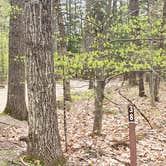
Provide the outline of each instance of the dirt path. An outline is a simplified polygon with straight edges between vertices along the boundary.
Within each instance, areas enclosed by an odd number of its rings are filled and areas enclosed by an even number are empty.
[[[88,88],[88,82],[86,81],[72,80],[71,83],[71,87],[72,91],[86,91]],[[7,99],[7,86],[4,87],[6,88],[0,88],[0,112],[4,112],[3,111],[5,108],[6,103]],[[59,97],[63,96],[63,88],[61,84],[57,84],[56,87],[56,93],[57,97]]]
[[[4,109],[6,104],[7,98],[7,87],[3,88],[0,88],[0,111],[1,113]]]

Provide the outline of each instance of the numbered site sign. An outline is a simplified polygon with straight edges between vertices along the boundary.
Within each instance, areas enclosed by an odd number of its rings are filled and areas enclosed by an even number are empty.
[[[129,105],[128,108],[128,114],[129,122],[135,122],[134,111],[134,106],[133,105]]]
[[[130,158],[131,166],[136,166],[137,164],[136,148],[136,137],[135,128],[136,124],[135,123],[134,110],[134,106],[132,105],[128,105],[128,111],[129,127],[129,138],[130,146],[129,144],[130,150]]]

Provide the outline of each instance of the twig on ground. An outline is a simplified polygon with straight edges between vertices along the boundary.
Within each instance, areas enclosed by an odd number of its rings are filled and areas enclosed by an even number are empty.
[[[0,122],[0,124],[3,124],[8,126],[12,125],[10,126],[16,126],[14,125],[3,122]]]
[[[153,128],[149,120],[148,119],[141,111],[131,100],[122,94],[120,90],[118,90],[118,94],[122,97],[132,105],[135,107],[133,108],[137,108],[136,109],[144,119],[149,125],[151,128],[152,130]]]
[[[123,166],[131,166],[129,162],[122,161],[117,158],[113,155],[112,157],[111,155],[111,158],[123,164],[125,165]]]
[[[24,166],[31,166],[29,164],[24,161],[22,157],[20,157],[20,161],[23,165]]]
[[[120,112],[123,112],[121,109],[120,105],[117,103],[108,98],[109,97],[104,96],[105,100],[106,99],[113,104],[116,105]]]

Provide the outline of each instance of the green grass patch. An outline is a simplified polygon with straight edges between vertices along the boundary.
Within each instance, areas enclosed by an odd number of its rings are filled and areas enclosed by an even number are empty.
[[[0,116],[6,116],[8,115],[4,112],[0,112]]]
[[[82,100],[88,100],[92,98],[93,100],[94,94],[93,90],[89,90],[84,92],[80,91],[77,91],[71,92],[72,100],[74,102]],[[57,100],[58,102],[63,103],[63,97],[58,97]]]
[[[112,110],[109,108],[103,108],[103,112],[107,114],[117,115],[118,113],[118,111],[116,110]]]
[[[88,100],[92,98],[93,100],[94,95],[94,91],[92,90],[88,90],[84,92],[80,91],[78,91],[72,92],[71,96],[72,94],[72,101],[73,101],[76,102],[74,101],[84,100]]]

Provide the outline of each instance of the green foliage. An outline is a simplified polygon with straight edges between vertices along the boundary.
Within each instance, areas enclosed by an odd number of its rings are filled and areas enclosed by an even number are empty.
[[[82,100],[80,101],[84,100],[88,100],[94,96],[93,91],[94,90],[87,90],[89,91],[81,92],[80,94],[80,91],[76,91],[72,93],[72,101],[77,101]]]
[[[8,37],[9,31],[8,33],[9,25],[9,18],[10,10],[10,6],[8,2],[3,0],[0,0],[0,81],[3,81],[7,79],[7,75],[8,59]]]
[[[78,34],[73,34],[75,35],[70,35],[68,41],[68,51],[74,53],[79,53],[81,49],[81,45],[82,37]]]
[[[91,40],[88,46],[90,51],[88,52],[82,52],[80,53],[75,49],[66,56],[62,57],[56,56],[56,66],[61,72],[63,68],[65,69],[66,77],[74,77],[77,75],[81,75],[95,71],[100,71],[100,74],[105,78],[109,76],[132,71],[145,70],[153,70],[166,67],[166,57],[165,59],[166,50],[160,47],[160,42],[159,38],[166,37],[166,26],[162,27],[162,20],[159,16],[156,20],[156,16],[150,18],[144,14],[137,17],[132,17],[129,19],[126,18],[122,21],[122,15],[117,16],[116,19],[112,20],[112,15],[110,15],[105,11],[104,5],[100,8],[100,12],[94,11],[88,15],[87,19],[89,23],[90,31],[87,35],[91,36]],[[73,43],[77,41],[72,37]],[[99,6],[103,4],[98,4]],[[96,75],[97,73],[93,73]]]

